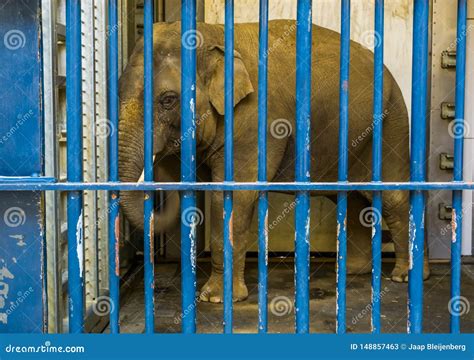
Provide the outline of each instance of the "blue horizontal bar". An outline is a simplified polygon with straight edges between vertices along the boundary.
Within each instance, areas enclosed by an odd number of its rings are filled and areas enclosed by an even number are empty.
[[[401,190],[474,190],[474,182],[468,182],[460,181],[458,182],[339,182],[276,182],[272,183],[266,182],[201,182],[197,183],[189,182],[142,182],[138,183],[132,182],[92,182],[88,183],[72,182],[51,183],[37,182],[0,183],[0,191],[72,191],[77,190],[81,191],[88,190],[117,190],[140,191],[154,190],[167,191],[175,190],[180,191],[192,190],[201,191],[237,191],[250,190],[287,192],[300,191],[378,191]]]
[[[58,180],[56,178],[52,177],[29,176],[0,176],[0,184],[3,183],[54,183]]]

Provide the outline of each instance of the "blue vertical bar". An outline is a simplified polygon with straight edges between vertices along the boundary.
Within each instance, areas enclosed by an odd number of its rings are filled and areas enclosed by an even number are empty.
[[[67,81],[66,85],[67,105],[67,182],[82,182],[82,163],[83,159],[82,152],[82,127],[81,66],[81,17],[80,0],[68,0],[66,4],[66,69]],[[68,193],[67,209],[68,231],[68,279],[69,301],[69,333],[83,333],[84,321],[84,311],[83,294],[84,284],[83,280],[84,252],[83,234],[82,191],[72,191]]]
[[[341,22],[340,77],[340,89],[339,138],[338,181],[344,182],[348,180],[348,141],[349,119],[349,82],[350,60],[350,0],[342,0],[341,5]],[[337,201],[337,290],[336,294],[337,302],[336,311],[337,315],[336,324],[336,330],[338,334],[344,334],[346,331],[346,269],[347,247],[347,192],[338,192]]]
[[[382,140],[383,118],[384,54],[384,0],[375,0],[375,7],[374,60],[374,83],[373,136],[372,151],[373,155],[372,166],[372,181],[377,182],[382,181]],[[371,325],[372,333],[380,333],[381,327],[380,320],[381,310],[380,298],[382,266],[382,191],[375,191],[373,194],[372,206],[373,210],[372,239],[372,286],[371,301],[372,305],[371,318]]]
[[[153,181],[153,87],[154,83],[153,74],[153,0],[145,0],[144,5],[144,180],[149,182]],[[154,203],[154,191],[145,191],[144,196],[144,260],[145,314],[145,329],[146,333],[154,333],[154,229],[153,225]]]
[[[462,130],[455,132],[454,147],[454,158],[453,181],[463,181],[463,154],[464,138],[465,86],[466,62],[466,46],[467,0],[458,0],[457,39],[456,64],[456,82],[455,105],[455,130]],[[461,255],[462,233],[462,219],[463,215],[462,202],[462,191],[456,190],[453,194],[452,206],[453,210],[452,215],[452,232],[451,255],[451,303],[456,303],[459,299],[461,295]],[[456,334],[460,333],[460,314],[452,309],[451,310],[450,332]]]
[[[196,151],[195,128],[196,96],[196,48],[191,46],[181,46],[181,55],[182,70],[181,75],[181,97],[182,101],[181,112],[181,129],[182,133],[181,158],[181,181],[186,182],[196,182]],[[195,301],[196,285],[196,230],[198,218],[197,214],[187,218],[191,219],[190,223],[183,221],[181,225],[182,288],[182,333],[196,333],[196,305]],[[190,33],[196,33],[196,0],[182,0],[182,16],[181,29],[182,37]],[[182,213],[189,213],[196,210],[196,196],[194,191],[187,190],[181,193],[181,201]],[[192,133],[192,136],[183,136],[187,133]]]
[[[110,315],[110,331],[114,334],[119,333],[119,298],[120,271],[119,262],[119,233],[120,229],[119,218],[119,191],[111,191],[109,194],[109,208],[108,231],[109,240],[108,244],[109,262],[109,287],[111,304]],[[108,76],[109,86],[108,90],[109,100],[109,117],[111,130],[109,140],[109,181],[114,182],[119,181],[118,170],[118,91],[118,31],[111,31],[109,41],[109,58]],[[117,0],[109,0],[109,28],[116,29],[118,25],[117,8]]]
[[[225,134],[224,157],[224,181],[233,182],[233,142],[234,120],[233,112],[234,94],[234,0],[226,0],[225,5],[225,90]],[[233,229],[232,225],[233,219],[233,193],[225,190],[224,195],[224,333],[232,333],[233,313]]]
[[[428,51],[429,9],[429,0],[415,0],[414,5],[413,48],[412,91],[411,140],[411,172],[410,177],[411,181],[426,181],[426,168],[425,164],[426,148],[427,95]],[[409,234],[409,269],[408,300],[408,320],[407,329],[409,333],[422,333],[423,295],[423,273],[424,233],[425,195],[423,191],[410,191]]]
[[[267,87],[268,79],[268,0],[260,0],[259,25],[259,68],[258,73],[259,77],[258,90],[258,117],[259,121],[258,126],[258,181],[264,182],[267,181],[267,102],[268,89]],[[268,310],[267,306],[268,300],[268,291],[267,286],[268,280],[268,193],[264,191],[259,192],[258,213],[259,243],[259,257],[258,261],[259,277],[259,318],[258,329],[259,333],[266,333],[268,329]]]
[[[297,6],[297,33],[296,56],[296,155],[295,178],[297,182],[310,182],[310,149],[311,101],[311,53],[312,31],[312,0],[299,0]],[[309,260],[310,248],[310,196],[308,191],[298,191],[296,195],[295,218],[295,325],[297,333],[309,333],[309,270],[310,264]]]

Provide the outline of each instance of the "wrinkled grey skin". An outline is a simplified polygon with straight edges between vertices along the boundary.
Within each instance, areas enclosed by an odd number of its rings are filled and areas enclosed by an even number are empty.
[[[268,181],[294,181],[295,91],[295,45],[296,25],[295,21],[280,20],[269,23],[268,126]],[[339,108],[339,34],[313,25],[312,82],[311,181],[337,181]],[[210,169],[212,181],[223,181],[224,125],[224,32],[222,25],[199,24],[197,59],[197,127],[196,134],[198,167],[201,163]],[[257,181],[258,24],[252,24],[235,24],[234,167],[235,181]],[[180,131],[180,106],[191,106],[180,102],[180,23],[154,25],[154,88],[155,100],[154,127],[154,152],[160,156],[179,155]],[[371,181],[371,139],[373,80],[373,54],[353,41],[351,47],[349,144],[358,138],[356,146],[349,146],[349,181]],[[143,42],[139,42],[120,83],[120,181],[137,181],[143,168]],[[383,164],[383,181],[409,181],[409,133],[407,112],[401,91],[387,69],[384,77]],[[395,244],[396,262],[391,279],[398,282],[407,281],[409,263],[408,258],[408,192],[392,191],[383,194],[383,213]],[[257,198],[256,191],[239,191],[234,193],[233,235],[234,257],[234,301],[244,300],[248,295],[244,280],[245,253],[249,227]],[[348,273],[364,273],[370,271],[370,228],[361,227],[358,214],[371,200],[370,192],[351,192],[349,202],[350,211],[348,220],[349,244]],[[211,238],[212,272],[201,293],[201,301],[222,302],[223,242],[223,194],[215,191],[211,196],[212,234]],[[122,196],[122,204],[126,215],[133,224],[143,226],[141,197],[124,192]],[[291,125],[292,133],[288,136],[277,136],[274,127],[280,119],[286,119]],[[425,258],[425,278],[429,277],[429,269]],[[324,194],[333,199],[335,193]],[[175,161],[175,168],[179,169],[179,163]]]

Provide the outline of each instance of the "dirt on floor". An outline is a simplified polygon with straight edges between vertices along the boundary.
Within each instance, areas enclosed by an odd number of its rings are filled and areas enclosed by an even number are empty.
[[[293,274],[294,264],[292,259],[272,259],[269,264],[268,303],[268,332],[273,333],[294,333],[294,283]],[[314,333],[335,333],[335,318],[336,300],[334,263],[321,261],[313,259],[311,265],[310,298],[310,331]],[[181,329],[181,309],[180,268],[178,263],[163,263],[156,265],[156,288],[155,299],[156,309],[155,330],[159,333],[179,333]],[[424,296],[423,331],[429,333],[448,333],[450,313],[448,306],[450,299],[450,265],[445,262],[431,265],[431,278],[424,282]],[[384,275],[381,288],[382,316],[382,333],[406,333],[407,293],[407,284],[394,283],[387,278],[393,265],[385,262],[383,266]],[[370,322],[371,274],[349,275],[347,279],[347,324],[348,332],[359,333],[370,333]],[[126,295],[122,297],[121,316],[121,333],[141,333],[144,329],[144,316],[143,277],[139,265],[132,279],[124,284]],[[245,302],[234,303],[234,333],[256,333],[258,318],[258,269],[256,260],[249,260],[246,269],[246,281],[249,291],[249,297]],[[474,300],[474,265],[471,261],[462,266],[462,301],[466,301],[461,321],[461,330],[465,333],[474,333],[474,308],[470,312],[468,307]],[[197,313],[197,332],[202,333],[222,333],[223,305],[198,302]],[[210,262],[205,259],[198,262],[198,289],[204,284],[210,271]]]

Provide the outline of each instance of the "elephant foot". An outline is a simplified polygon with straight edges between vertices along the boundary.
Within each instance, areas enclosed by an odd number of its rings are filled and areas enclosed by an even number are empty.
[[[222,274],[218,274],[212,273],[209,279],[206,283],[202,288],[200,294],[199,299],[204,302],[219,303],[223,303],[223,281]],[[244,301],[248,296],[248,291],[247,287],[243,278],[239,276],[235,276],[233,282],[233,302]]]
[[[408,277],[409,263],[407,259],[397,259],[395,266],[391,274],[391,280],[400,283],[404,282],[408,282]],[[429,264],[427,258],[424,259],[423,274],[423,280],[427,280],[429,278],[430,274]]]

